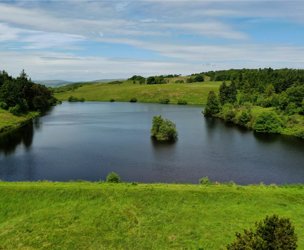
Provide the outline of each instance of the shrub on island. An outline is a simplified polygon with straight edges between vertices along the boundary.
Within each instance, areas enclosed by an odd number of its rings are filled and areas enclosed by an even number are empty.
[[[120,177],[117,173],[113,172],[112,172],[108,174],[106,178],[106,182],[115,183],[119,183],[121,182],[121,178]]]
[[[151,136],[158,141],[167,142],[173,142],[177,140],[178,134],[176,130],[176,126],[172,121],[165,119],[164,119],[160,116],[154,116],[153,119],[152,123]]]

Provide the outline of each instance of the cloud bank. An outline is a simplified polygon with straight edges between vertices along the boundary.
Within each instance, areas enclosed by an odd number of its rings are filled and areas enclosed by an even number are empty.
[[[174,73],[185,74],[210,70],[250,67],[250,68],[271,67],[277,68],[284,67],[303,68],[304,54],[304,32],[303,1],[263,1],[243,0],[210,1],[198,0],[189,2],[185,0],[160,1],[156,0],[102,1],[24,1],[0,2],[0,69],[4,69],[15,76],[24,68],[33,79],[91,80],[95,79],[128,77],[133,74],[149,75]]]

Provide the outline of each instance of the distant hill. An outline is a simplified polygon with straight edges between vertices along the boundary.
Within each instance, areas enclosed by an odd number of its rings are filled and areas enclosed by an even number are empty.
[[[74,81],[56,80],[35,80],[34,82],[36,83],[45,85],[49,87],[60,87],[68,85],[72,85],[80,83],[83,84],[103,83],[112,82],[110,81],[124,80],[122,79],[98,79],[100,80],[84,81]]]
[[[70,81],[60,80],[35,80],[34,82],[38,84],[42,84],[45,85],[49,87],[58,87],[74,83]]]
[[[115,81],[123,81],[126,79],[98,79],[100,80],[96,80],[85,82],[86,83],[105,83]]]

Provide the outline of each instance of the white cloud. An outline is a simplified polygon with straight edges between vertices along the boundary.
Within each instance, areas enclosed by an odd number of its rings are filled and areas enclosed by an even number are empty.
[[[9,42],[11,41],[16,42],[20,42],[25,44],[25,46],[22,45],[22,48],[27,49],[38,49],[55,48],[59,48],[72,49],[74,45],[80,42],[85,40],[85,37],[79,35],[60,33],[39,31],[19,28],[16,28],[0,22],[0,42]]]
[[[220,22],[216,21],[209,21],[205,22],[201,22],[191,23],[187,22],[181,23],[173,23],[161,24],[161,26],[169,28],[173,28],[182,31],[182,33],[190,33],[198,34],[206,36],[222,38],[233,39],[246,39],[247,35],[241,32],[234,31],[231,27]]]
[[[154,44],[152,49],[169,56],[177,59],[173,60],[140,60],[124,58],[112,58],[88,56],[75,56],[71,54],[63,53],[52,53],[48,52],[26,53],[8,52],[0,51],[0,65],[5,65],[5,69],[12,74],[16,75],[24,68],[33,79],[60,79],[80,81],[81,80],[91,80],[105,78],[125,78],[134,74],[149,75],[174,73],[181,74],[190,74],[194,72],[199,72],[211,70],[235,68],[261,68],[270,66],[276,68],[288,67],[297,68],[301,65],[304,65],[304,47],[289,47],[279,46],[270,48],[266,47],[262,50],[256,45],[237,47],[233,46],[229,47],[223,46],[174,46]]]
[[[0,42],[8,41],[17,40],[19,36],[19,29],[11,29],[8,25],[0,23]]]
[[[65,33],[69,33],[89,36],[93,33],[99,34],[101,32],[105,35],[109,36],[114,35],[148,36],[163,36],[167,28],[173,28],[184,32],[207,36],[234,39],[242,39],[246,37],[246,35],[240,32],[236,31],[228,25],[217,21],[203,21],[182,23],[152,18],[134,20],[136,19],[126,20],[122,18],[102,18],[102,16],[94,20],[75,17],[57,17],[44,10],[38,9],[26,9],[4,4],[0,4],[0,21],[16,25],[24,26],[28,29],[33,29],[48,32]],[[127,6],[124,2],[121,6]],[[81,16],[85,16],[82,12]]]
[[[83,80],[92,80],[104,78],[121,78],[128,77],[134,74],[151,75],[173,73],[177,72],[184,73],[189,73],[194,71],[198,71],[201,67],[200,65],[193,65],[190,63],[183,63],[145,60],[121,59],[98,57],[79,57],[67,54],[49,53],[37,53],[33,54],[25,53],[22,54],[14,52],[0,52],[0,65],[5,65],[5,69],[13,75],[18,75],[23,68],[34,79],[66,79],[78,81]]]

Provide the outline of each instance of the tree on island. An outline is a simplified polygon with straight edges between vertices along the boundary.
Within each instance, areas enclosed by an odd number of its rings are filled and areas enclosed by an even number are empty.
[[[153,117],[151,133],[152,138],[154,138],[158,141],[162,141],[165,142],[165,141],[169,142],[173,142],[177,140],[178,134],[176,130],[176,126],[172,121],[165,119],[164,119],[160,116],[155,116]]]
[[[208,95],[207,103],[204,112],[204,114],[206,117],[210,117],[214,115],[219,113],[220,111],[220,107],[219,102],[217,96],[214,91],[210,91]]]

